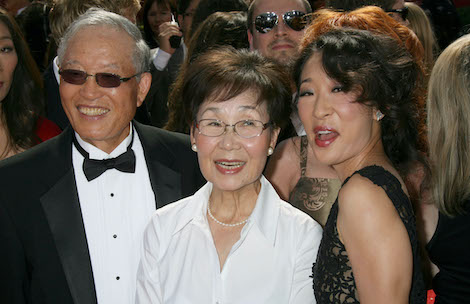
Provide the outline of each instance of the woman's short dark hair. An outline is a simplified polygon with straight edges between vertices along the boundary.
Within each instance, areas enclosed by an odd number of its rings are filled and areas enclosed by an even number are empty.
[[[284,127],[288,120],[291,110],[291,85],[289,76],[282,67],[273,61],[262,56],[256,52],[251,52],[247,50],[237,50],[231,47],[225,47],[202,53],[189,67],[184,78],[183,89],[183,100],[189,101],[189,106],[185,114],[186,119],[189,124],[193,124],[196,120],[196,116],[202,103],[209,99],[223,102],[250,90],[258,93],[257,104],[266,103],[269,116],[274,127]]]
[[[191,37],[187,45],[188,49],[187,55],[185,60],[181,66],[176,79],[171,88],[168,98],[168,121],[164,128],[170,130],[185,133],[189,133],[190,129],[186,121],[184,114],[184,110],[187,106],[187,101],[182,98],[182,88],[187,69],[200,54],[210,49],[222,46],[231,46],[237,49],[248,48],[249,46],[246,25],[246,13],[242,12],[217,12],[212,14],[202,23]]]
[[[27,149],[38,143],[39,139],[35,134],[37,119],[43,114],[44,100],[43,102],[42,81],[41,76],[32,56],[18,26],[11,16],[4,10],[0,8],[0,20],[8,29],[12,38],[18,60],[16,67],[14,71],[11,86],[8,93],[0,103],[2,110],[1,122],[8,128],[8,144],[7,149]],[[5,152],[0,150],[0,155]]]
[[[418,120],[417,107],[414,94],[420,68],[409,53],[393,38],[363,30],[343,28],[338,28],[321,35],[304,49],[294,68],[294,75],[297,87],[299,88],[301,73],[308,59],[315,53],[321,53],[323,67],[328,76],[343,85],[343,91],[357,93],[357,102],[381,111],[385,116],[381,121],[381,127],[382,139],[386,154],[401,173],[406,174],[409,165],[414,161],[420,159],[417,151],[418,141],[418,131],[417,126]]]
[[[192,34],[197,30],[198,26],[202,23],[212,14],[216,12],[224,12],[241,11],[245,12],[248,10],[248,6],[244,0],[201,0],[194,13],[192,22],[190,32],[188,36],[192,36]]]

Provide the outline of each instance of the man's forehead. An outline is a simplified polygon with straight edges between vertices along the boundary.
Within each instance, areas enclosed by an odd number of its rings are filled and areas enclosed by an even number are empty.
[[[254,9],[254,16],[264,12],[269,12],[284,13],[288,11],[297,10],[301,11],[306,12],[304,4],[302,0],[279,0],[275,1],[269,0],[258,0]]]

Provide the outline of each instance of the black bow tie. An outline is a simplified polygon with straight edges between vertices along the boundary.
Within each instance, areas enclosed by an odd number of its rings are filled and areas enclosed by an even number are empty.
[[[90,159],[88,154],[80,145],[74,135],[74,143],[77,149],[82,155],[84,158],[83,167],[83,171],[88,181],[90,181],[98,177],[107,170],[114,168],[122,172],[131,173],[135,173],[135,154],[131,147],[132,147],[134,136],[132,133],[132,138],[126,152],[122,154],[115,158],[100,160]]]

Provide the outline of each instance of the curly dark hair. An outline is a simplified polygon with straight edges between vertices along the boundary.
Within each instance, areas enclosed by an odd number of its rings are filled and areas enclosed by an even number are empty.
[[[0,21],[8,28],[14,45],[18,60],[13,75],[12,83],[8,93],[0,103],[1,109],[1,123],[6,126],[8,139],[8,146],[2,151],[0,151],[0,158],[8,153],[11,149],[15,150],[20,149],[27,149],[37,144],[40,140],[35,133],[37,121],[40,115],[43,115],[44,105],[41,76],[32,56],[18,26],[12,17],[4,10],[0,8]]]
[[[321,53],[323,67],[328,76],[342,84],[344,92],[356,92],[358,97],[356,101],[367,106],[380,110],[385,116],[381,121],[381,134],[383,144],[386,154],[404,177],[411,165],[420,158],[418,150],[418,113],[414,95],[415,89],[421,70],[410,54],[392,38],[384,35],[374,34],[368,31],[346,28],[336,28],[320,36],[304,49],[294,68],[294,75],[297,87],[300,88],[300,76],[306,62],[314,53]]]
[[[265,58],[256,52],[251,52],[245,49],[237,50],[232,47],[224,47],[211,50],[200,55],[189,67],[184,78],[182,93],[183,100],[189,101],[185,114],[186,120],[190,126],[195,122],[197,113],[202,103],[210,98],[221,102],[230,99],[250,90],[258,93],[257,104],[265,102],[272,126],[282,128],[287,124],[291,110],[291,84],[289,76],[283,68],[270,59]]]
[[[192,36],[192,33],[195,33],[200,24],[201,24],[212,14],[216,12],[225,12],[240,11],[245,12],[248,10],[248,6],[244,0],[201,0],[195,11],[192,22],[190,31],[189,36]]]

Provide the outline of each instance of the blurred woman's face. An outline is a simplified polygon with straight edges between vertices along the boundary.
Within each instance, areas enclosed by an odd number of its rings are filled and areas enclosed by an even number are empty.
[[[216,128],[224,125],[233,125],[238,123],[237,130],[241,133],[257,124],[256,120],[264,124],[271,122],[265,101],[257,106],[258,93],[249,90],[227,101],[207,100],[200,106],[197,116],[196,127],[191,128],[191,142],[196,144],[200,168],[206,180],[212,182],[215,189],[226,191],[234,191],[239,190],[258,182],[265,166],[269,147],[274,148],[279,131],[269,126],[265,129],[260,129],[259,135],[248,138],[244,138],[237,134],[233,127],[227,126],[224,133],[219,136],[208,136],[201,133],[203,124],[209,128]],[[206,129],[207,134],[211,129]]]
[[[18,62],[18,59],[14,44],[10,33],[6,25],[0,22],[0,102],[5,98],[9,91],[12,83],[14,71]]]
[[[156,38],[159,34],[159,27],[162,23],[171,21],[171,11],[169,7],[167,6],[162,6],[157,5],[157,1],[154,1],[147,15],[147,19],[151,29],[155,36]]]

